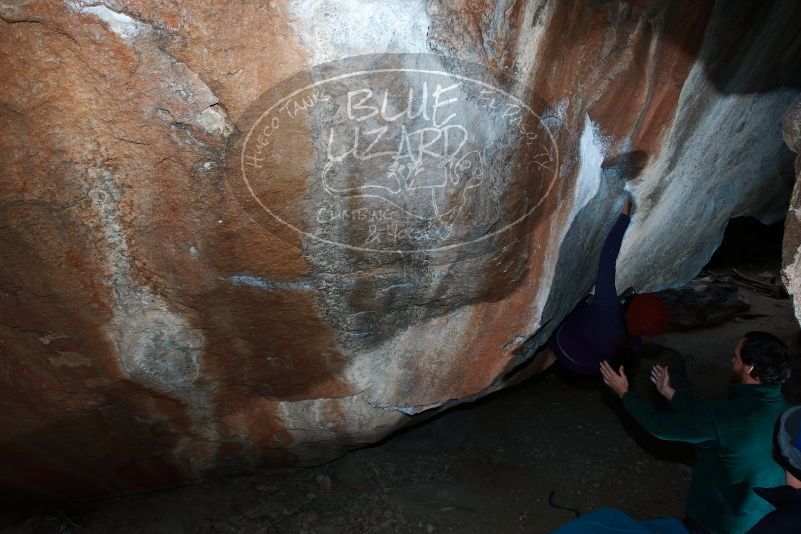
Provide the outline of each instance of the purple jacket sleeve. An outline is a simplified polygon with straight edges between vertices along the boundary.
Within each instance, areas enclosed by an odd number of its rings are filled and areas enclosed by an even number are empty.
[[[617,257],[619,253],[624,235],[630,222],[630,216],[621,213],[617,220],[605,239],[600,257],[593,301],[593,306],[608,309],[619,309],[619,302],[615,285],[615,272]]]

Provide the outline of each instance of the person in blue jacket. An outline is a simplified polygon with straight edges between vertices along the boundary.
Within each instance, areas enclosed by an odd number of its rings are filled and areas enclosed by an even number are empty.
[[[604,508],[587,513],[557,529],[553,534],[688,534],[688,531],[678,519],[670,518],[645,521],[637,521],[621,511],[609,508]]]
[[[801,532],[801,406],[794,406],[785,411],[781,417],[778,427],[777,438],[779,460],[785,470],[785,479],[786,485],[770,488],[754,488],[755,493],[776,508],[764,517],[746,534],[796,534]]]

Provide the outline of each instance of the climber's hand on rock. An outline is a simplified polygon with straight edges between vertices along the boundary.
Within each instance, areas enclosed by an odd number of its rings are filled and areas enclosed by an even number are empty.
[[[605,383],[617,395],[622,398],[625,393],[629,391],[629,385],[628,380],[624,372],[624,366],[620,366],[619,371],[615,371],[607,361],[601,362],[600,369]]]
[[[671,387],[670,382],[669,372],[668,368],[658,365],[654,365],[651,370],[651,380],[655,385],[659,393],[669,401],[670,401],[675,393],[675,389]]]
[[[630,195],[627,194],[622,208],[621,213],[626,214],[630,214],[631,206],[632,204]]]

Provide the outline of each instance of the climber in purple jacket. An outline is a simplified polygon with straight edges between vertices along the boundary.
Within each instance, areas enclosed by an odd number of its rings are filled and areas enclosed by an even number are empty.
[[[594,374],[600,372],[600,363],[613,358],[623,352],[635,352],[641,345],[641,336],[657,336],[668,329],[668,311],[661,298],[652,293],[636,294],[625,307],[615,289],[615,266],[624,235],[630,221],[631,200],[627,196],[620,215],[606,237],[601,253],[593,300],[590,304],[583,300],[565,319],[551,336],[549,347],[536,372],[541,372],[557,360],[566,368],[579,374]]]

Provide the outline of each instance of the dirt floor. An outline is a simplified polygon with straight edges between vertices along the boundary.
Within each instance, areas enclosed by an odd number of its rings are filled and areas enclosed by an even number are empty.
[[[621,410],[618,399],[609,395],[599,378],[579,379],[553,369],[545,374],[472,405],[453,410],[369,448],[357,450],[332,463],[286,476],[268,477],[257,473],[151,494],[125,497],[78,507],[42,507],[7,509],[0,516],[0,533],[48,533],[161,534],[229,532],[242,533],[304,533],[313,534],[450,532],[461,533],[546,533],[574,517],[575,513],[549,505],[549,495],[555,505],[584,511],[613,506],[641,519],[681,515],[690,477],[692,450],[645,436]],[[723,394],[735,341],[748,330],[766,330],[781,336],[799,354],[798,329],[788,299],[773,299],[743,288],[742,292],[753,306],[746,314],[715,327],[665,335],[652,341],[680,352],[680,356],[661,350],[634,370],[640,391],[650,389],[645,377],[652,364],[660,360],[683,366],[700,396],[714,397]],[[790,386],[788,395],[798,402],[798,385]]]

